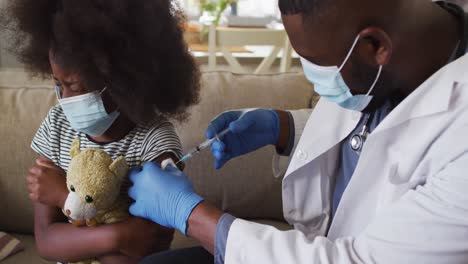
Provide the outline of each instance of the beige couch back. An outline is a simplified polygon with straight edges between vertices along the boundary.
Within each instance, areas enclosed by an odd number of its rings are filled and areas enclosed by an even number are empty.
[[[1,155],[0,162],[0,230],[14,232],[30,233],[33,229],[33,211],[28,197],[24,179],[36,156],[30,149],[30,142],[35,132],[50,108],[56,102],[50,81],[29,80],[23,72],[4,73],[0,74],[0,144]],[[186,150],[204,140],[204,132],[210,120],[223,111],[233,109],[258,107],[267,108],[289,109],[308,108],[313,98],[313,90],[301,74],[292,73],[288,74],[259,76],[249,75],[236,75],[226,72],[203,73],[202,84],[201,103],[192,109],[191,119],[186,124],[175,124]],[[208,150],[187,163],[186,171],[192,179],[197,190],[210,201],[224,210],[241,217],[252,219],[282,219],[281,198],[281,180],[273,177],[271,167],[273,148],[266,148],[257,152],[235,160],[231,162],[220,171],[213,170],[213,161]]]

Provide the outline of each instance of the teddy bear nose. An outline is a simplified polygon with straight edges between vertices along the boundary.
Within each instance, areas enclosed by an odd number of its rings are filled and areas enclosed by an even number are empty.
[[[67,216],[70,216],[71,212],[71,211],[67,209],[65,212]]]

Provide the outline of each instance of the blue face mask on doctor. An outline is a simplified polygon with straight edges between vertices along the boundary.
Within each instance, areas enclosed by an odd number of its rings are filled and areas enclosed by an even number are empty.
[[[81,132],[93,137],[102,136],[110,127],[118,117],[120,113],[117,111],[108,114],[104,106],[101,95],[107,89],[105,88],[99,92],[92,92],[77,96],[66,98],[62,98],[60,89],[57,85],[55,88],[57,97],[65,115],[70,123],[71,127],[76,131]]]
[[[369,105],[373,98],[370,94],[379,80],[383,66],[381,65],[374,82],[366,95],[363,94],[353,95],[350,89],[344,80],[341,74],[342,69],[346,64],[350,57],[359,40],[360,36],[358,35],[355,40],[343,63],[339,66],[319,66],[301,57],[301,61],[306,78],[312,83],[314,84],[314,91],[322,97],[341,106],[343,108],[355,111],[362,111]]]

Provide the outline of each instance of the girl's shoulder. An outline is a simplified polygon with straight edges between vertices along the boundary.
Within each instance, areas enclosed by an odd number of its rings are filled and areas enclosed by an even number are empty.
[[[56,139],[60,141],[65,137],[67,139],[75,137],[77,133],[73,130],[60,105],[56,105],[51,108],[44,122],[44,124],[49,131],[52,138],[52,134],[55,135]]]
[[[136,125],[136,126],[134,130],[139,136],[146,135],[150,135],[156,133],[171,133],[172,135],[173,131],[175,131],[173,123],[163,118],[156,118],[148,122],[143,123]]]
[[[182,144],[173,124],[166,119],[155,119],[153,121],[138,125],[136,129],[137,133],[135,137],[135,144],[131,144],[138,148],[139,158],[141,162],[153,161],[154,160],[161,155],[165,153],[172,153],[174,157],[180,158],[183,155],[182,150]]]
[[[60,105],[55,105],[50,109],[46,118],[46,122],[47,121],[52,124],[61,123],[65,125],[69,126],[69,123]]]

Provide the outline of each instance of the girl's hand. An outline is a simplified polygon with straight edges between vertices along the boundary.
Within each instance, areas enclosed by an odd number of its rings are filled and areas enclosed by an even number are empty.
[[[68,194],[68,190],[66,184],[66,175],[65,171],[58,167],[51,161],[43,157],[41,157],[36,160],[36,164],[30,168],[29,172],[26,179],[30,199],[34,202],[38,202],[44,204],[44,205],[55,206],[62,209]]]
[[[131,217],[127,220],[115,225],[118,239],[118,243],[120,251],[123,254],[132,257],[142,258],[156,252],[168,250],[173,239],[174,231],[175,230],[166,228],[154,223],[141,218]]]

